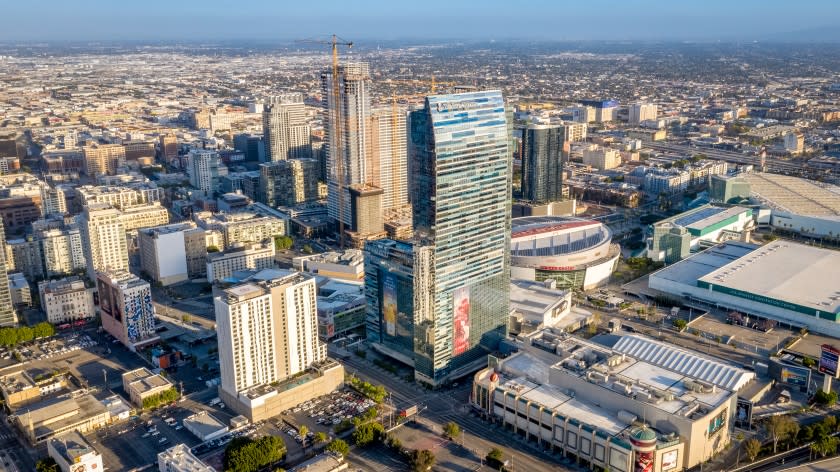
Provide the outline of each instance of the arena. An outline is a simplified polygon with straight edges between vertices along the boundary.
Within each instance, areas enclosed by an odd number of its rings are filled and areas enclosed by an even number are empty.
[[[513,219],[511,241],[511,278],[538,281],[555,280],[558,288],[590,290],[606,283],[616,266],[620,252],[619,246],[611,242],[612,234],[609,228],[597,221],[571,217],[542,216],[517,218]]]

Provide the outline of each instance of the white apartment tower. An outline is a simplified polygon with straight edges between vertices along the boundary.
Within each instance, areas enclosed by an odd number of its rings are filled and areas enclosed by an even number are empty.
[[[125,229],[120,211],[105,204],[93,204],[85,208],[80,219],[80,224],[85,258],[87,265],[88,276],[92,280],[96,280],[96,273],[107,270],[129,270],[129,264]]]
[[[266,142],[266,157],[268,161],[277,161],[291,159],[312,158],[310,127],[307,120],[303,93],[290,93],[271,97],[266,101],[263,113],[263,122],[264,138]]]
[[[345,63],[338,67],[338,77],[333,77],[333,70],[329,69],[321,74],[323,105],[326,114],[325,127],[325,142],[327,158],[328,204],[328,215],[335,220],[341,219],[349,227],[351,220],[349,185],[363,183],[368,174],[366,166],[368,145],[367,141],[370,110],[370,94],[371,83],[368,63]],[[339,202],[343,203],[343,209],[339,211]],[[340,198],[338,188],[344,189]],[[337,89],[338,97],[334,96]]]
[[[188,158],[187,172],[189,176],[191,186],[195,188],[203,197],[212,198],[218,187],[219,169],[222,164],[219,154],[216,151],[208,150],[195,149],[190,151]]]
[[[317,291],[314,277],[305,274],[277,270],[271,272],[271,279],[245,283],[225,290],[222,295],[215,298],[215,304],[222,390],[233,396],[253,386],[282,381],[307,369],[314,363],[326,360],[326,348],[319,340],[317,330]]]
[[[643,122],[649,120],[656,120],[657,116],[657,105],[650,103],[635,103],[630,106],[628,111],[629,115],[629,124],[634,125],[638,125]]]

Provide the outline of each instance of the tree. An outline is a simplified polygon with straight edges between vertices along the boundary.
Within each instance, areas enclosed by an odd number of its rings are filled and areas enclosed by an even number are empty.
[[[61,472],[55,460],[51,457],[47,457],[37,461],[35,469],[36,472]]]
[[[184,323],[189,323],[193,320],[192,319],[191,315],[187,314],[183,314],[181,318]]]
[[[811,448],[812,451],[818,454],[822,457],[835,454],[840,443],[840,439],[832,436],[827,436],[829,437],[824,437],[812,443]]]
[[[340,439],[335,439],[326,446],[325,450],[329,452],[335,453],[340,455],[345,458],[349,452],[349,446],[344,440]]]
[[[292,248],[294,241],[291,237],[283,235],[285,236],[277,236],[274,238],[275,250],[286,250]]]
[[[321,444],[326,442],[330,438],[329,437],[326,433],[322,432],[317,432],[319,433],[316,433],[313,439],[316,444]]]
[[[681,318],[676,318],[678,319],[673,320],[672,325],[679,331],[681,331],[685,329],[687,325],[687,321]]]
[[[235,438],[228,444],[224,454],[224,471],[229,472],[255,472],[267,466],[282,460],[286,453],[286,447],[281,437],[274,436],[264,436],[256,440],[246,437]]]
[[[382,438],[384,431],[383,424],[372,422],[363,424],[357,427],[353,434],[353,440],[356,445],[361,447],[365,447]]]
[[[759,455],[762,446],[761,442],[756,439],[752,438],[743,443],[744,452],[752,463]]]
[[[435,455],[430,451],[425,449],[423,450],[413,450],[409,456],[409,464],[413,472],[424,472],[429,470],[435,462]]]
[[[504,452],[499,448],[493,447],[488,453],[485,459],[489,466],[493,468],[498,469],[504,464]]]
[[[803,366],[810,368],[815,366],[817,364],[816,363],[812,358],[808,357],[803,357],[802,362]]]
[[[307,443],[307,435],[309,432],[308,426],[302,425],[298,428],[298,434],[300,435],[301,439],[301,443],[304,450],[306,449]]]
[[[838,398],[837,392],[833,391],[829,393],[824,392],[823,390],[819,390],[815,395],[814,399],[816,403],[825,406],[830,406],[836,403]]]
[[[765,426],[765,430],[772,440],[773,444],[773,453],[777,453],[777,445],[780,440],[784,440],[792,431],[792,426],[794,423],[789,416],[777,415],[769,418]]]
[[[443,428],[444,436],[451,440],[453,440],[458,437],[461,433],[460,427],[456,423],[452,422],[448,422]]]

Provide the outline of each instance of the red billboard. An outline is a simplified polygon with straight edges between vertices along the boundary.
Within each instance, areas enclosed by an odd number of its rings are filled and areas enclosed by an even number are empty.
[[[468,287],[460,287],[453,292],[453,314],[454,312],[453,323],[454,330],[453,337],[453,356],[460,355],[469,349],[470,327],[470,292]]]

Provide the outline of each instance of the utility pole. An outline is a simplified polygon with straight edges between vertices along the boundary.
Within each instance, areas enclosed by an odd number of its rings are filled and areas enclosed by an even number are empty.
[[[105,388],[110,390],[107,380],[107,371],[104,367],[102,370],[104,379]]]

